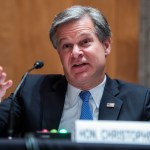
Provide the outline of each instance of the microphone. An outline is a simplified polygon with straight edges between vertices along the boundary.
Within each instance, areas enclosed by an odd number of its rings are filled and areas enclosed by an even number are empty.
[[[32,71],[35,67],[35,69],[39,69],[43,67],[44,65],[43,61],[39,60],[37,61],[36,61],[32,69]]]
[[[13,110],[14,102],[16,98],[16,96],[21,86],[25,80],[27,76],[31,71],[35,69],[39,69],[43,67],[44,65],[43,61],[39,60],[35,62],[32,68],[29,69],[23,76],[17,87],[12,96],[12,100],[10,106],[10,111],[9,118],[8,122],[9,120],[8,125],[8,139],[12,139],[13,133],[14,132],[13,129],[14,120],[13,115]]]

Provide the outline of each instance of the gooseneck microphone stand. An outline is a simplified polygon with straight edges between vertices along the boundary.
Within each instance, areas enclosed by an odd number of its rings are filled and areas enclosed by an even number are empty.
[[[43,67],[44,64],[43,61],[39,61],[41,60],[37,61],[36,61],[33,67],[26,72],[23,76],[17,87],[12,96],[12,98],[10,106],[10,110],[8,124],[8,139],[9,139],[11,140],[13,136],[14,130],[13,126],[14,124],[14,114],[13,116],[14,109],[13,111],[14,103],[15,99],[16,101],[16,96],[21,86],[25,80],[27,76],[31,71],[35,69],[39,69]]]

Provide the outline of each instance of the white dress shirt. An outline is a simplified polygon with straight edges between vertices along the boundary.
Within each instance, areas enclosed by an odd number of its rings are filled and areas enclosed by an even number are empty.
[[[59,129],[65,129],[73,134],[75,129],[75,121],[78,120],[79,120],[81,111],[82,103],[82,101],[80,97],[79,96],[79,92],[80,94],[81,90],[74,87],[68,83],[67,91],[66,93],[64,106],[62,115],[59,127]],[[105,75],[103,82],[101,83],[97,86],[90,90],[89,90],[91,94],[89,102],[90,102],[90,106],[92,111],[94,121],[98,119],[99,111],[99,107],[101,100],[105,85],[106,81],[106,77]]]

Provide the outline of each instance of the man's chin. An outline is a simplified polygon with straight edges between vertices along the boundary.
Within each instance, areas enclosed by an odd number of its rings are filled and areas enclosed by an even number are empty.
[[[80,75],[76,76],[72,78],[71,77],[68,81],[71,83],[75,85],[81,85],[86,83],[89,82],[89,76],[86,75],[82,76],[83,75]]]

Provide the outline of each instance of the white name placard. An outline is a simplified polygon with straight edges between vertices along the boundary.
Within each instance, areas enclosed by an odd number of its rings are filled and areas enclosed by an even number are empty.
[[[77,120],[75,124],[75,141],[78,142],[98,143],[105,143],[124,144],[139,144],[150,145],[150,124],[149,122],[127,121],[89,121]]]

